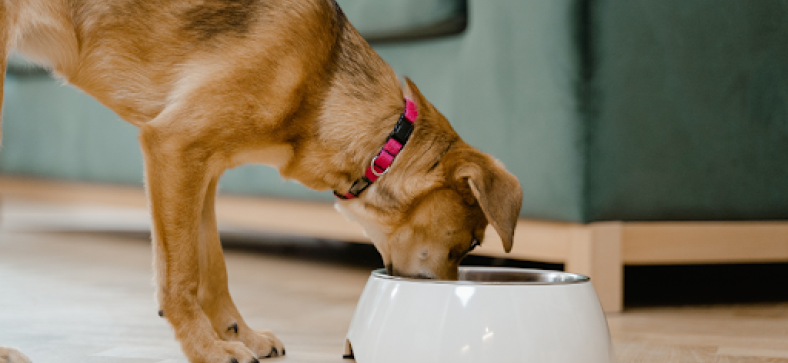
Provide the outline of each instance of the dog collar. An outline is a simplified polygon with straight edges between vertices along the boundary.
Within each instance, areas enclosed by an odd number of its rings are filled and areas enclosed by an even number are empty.
[[[363,178],[355,180],[348,192],[344,194],[334,191],[335,196],[340,199],[352,199],[356,198],[365,190],[378,179],[387,173],[393,162],[402,149],[408,141],[414,129],[414,124],[418,115],[417,106],[412,100],[405,98],[406,106],[397,123],[394,129],[387,139],[383,147],[372,160],[366,170]]]

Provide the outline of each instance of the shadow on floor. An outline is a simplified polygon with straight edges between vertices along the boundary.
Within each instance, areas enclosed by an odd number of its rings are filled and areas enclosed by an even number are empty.
[[[680,305],[729,304],[742,303],[788,302],[788,289],[784,288],[788,277],[788,264],[729,264],[727,265],[639,266],[630,266],[625,268],[625,303],[626,307],[665,305],[671,306]]]
[[[697,305],[778,302],[788,301],[788,289],[783,288],[788,279],[788,264],[732,264],[724,265],[625,266],[625,307]],[[227,231],[222,233],[222,243],[227,251],[267,255],[286,259],[299,260],[371,270],[384,267],[379,255],[373,245],[279,235]],[[469,256],[463,261],[462,265],[485,266],[495,266],[563,270],[563,265],[474,256]],[[116,232],[131,237],[149,238],[146,233]]]

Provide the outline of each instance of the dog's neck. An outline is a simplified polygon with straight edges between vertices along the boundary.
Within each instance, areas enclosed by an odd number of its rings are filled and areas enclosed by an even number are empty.
[[[385,84],[386,79],[379,79],[366,83],[358,84],[355,76],[338,74],[335,80],[336,85],[330,89],[317,124],[319,129],[318,135],[320,145],[329,145],[333,154],[325,165],[329,165],[333,170],[327,171],[322,178],[327,183],[326,188],[341,191],[349,190],[354,181],[361,178],[375,155],[380,151],[389,135],[393,130],[405,107],[404,93],[392,70],[386,65],[384,71],[391,72],[390,76],[395,84]],[[407,150],[403,149],[403,155]]]
[[[280,169],[280,173],[287,178],[292,178],[313,189],[347,192],[354,182],[363,176],[372,159],[380,150],[405,108],[404,96],[412,99],[416,104],[420,115],[410,140],[402,150],[389,172],[354,200],[386,210],[407,207],[399,201],[408,201],[425,189],[433,186],[433,180],[438,180],[435,167],[442,156],[459,138],[443,116],[439,115],[417,91],[401,83],[393,69],[376,53],[349,23],[344,23],[337,37],[334,62],[331,67],[332,76],[318,98],[317,110],[312,123],[314,130],[311,137],[299,154],[303,155],[296,164]]]
[[[350,190],[353,183],[364,175],[374,156],[378,154],[406,107],[404,96],[416,102],[420,116],[414,127],[413,133],[388,172],[355,199],[348,201],[359,200],[368,208],[377,209],[384,213],[407,207],[407,201],[437,183],[440,178],[440,168],[436,168],[440,158],[460,139],[444,119],[432,121],[435,111],[423,98],[413,95],[407,87],[400,84],[391,70],[395,84],[389,86],[389,94],[369,98],[357,96],[362,94],[358,88],[351,92],[337,92],[338,103],[328,102],[320,120],[322,145],[337,145],[332,156],[326,159],[325,165],[331,165],[332,170],[325,171],[321,178],[326,182],[326,188],[344,193]],[[442,120],[449,129],[440,126]],[[335,107],[344,103],[345,107]]]
[[[348,190],[354,181],[362,177],[366,167],[381,148],[394,127],[405,106],[403,98],[408,91],[401,83],[392,68],[382,60],[350,24],[345,22],[337,37],[334,60],[329,71],[333,73],[321,96],[314,122],[314,139],[307,143],[306,157],[298,164],[279,171],[286,177],[295,179],[311,188],[319,190]]]

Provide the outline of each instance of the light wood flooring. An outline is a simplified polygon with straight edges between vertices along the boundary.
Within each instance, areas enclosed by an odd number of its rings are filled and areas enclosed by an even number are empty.
[[[0,204],[0,344],[19,347],[36,362],[179,363],[185,362],[169,326],[157,316],[157,307],[152,294],[150,245],[144,233],[108,233],[117,230],[144,231],[148,223],[144,210],[70,206],[7,197]],[[356,259],[353,245],[338,242],[290,239],[269,235],[247,235],[229,230],[231,248],[226,254],[233,297],[251,326],[273,330],[286,343],[288,356],[273,361],[292,362],[342,362],[344,336],[357,301],[370,271],[378,262],[367,253]],[[630,308],[623,313],[607,316],[616,351],[621,363],[685,363],[706,362],[729,363],[788,363],[788,305],[788,301],[776,303]],[[788,285],[775,281],[774,289],[785,289]],[[244,248],[252,243],[258,247]]]

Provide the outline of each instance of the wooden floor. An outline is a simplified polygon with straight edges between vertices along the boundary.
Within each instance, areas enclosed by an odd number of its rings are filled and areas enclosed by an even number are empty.
[[[147,216],[135,210],[81,209],[76,212],[65,207],[5,198],[0,205],[0,343],[20,348],[37,363],[58,362],[186,363],[166,322],[157,316],[157,307],[152,296],[150,245],[145,235],[76,231],[68,226],[85,226],[98,219],[104,225],[144,230]],[[286,343],[288,356],[274,361],[301,362],[342,362],[343,339],[358,298],[375,261],[350,261],[342,256],[343,244],[307,242],[301,248],[287,249],[267,248],[230,250],[227,255],[232,294],[251,326],[273,330]],[[607,317],[618,358],[625,363],[683,363],[708,362],[731,363],[788,363],[788,302],[768,304],[728,306],[724,305],[638,308]],[[282,241],[270,240],[269,244],[276,245]]]

